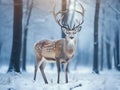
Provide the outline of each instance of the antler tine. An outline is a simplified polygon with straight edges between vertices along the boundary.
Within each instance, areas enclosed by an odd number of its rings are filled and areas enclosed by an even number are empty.
[[[81,3],[79,3],[82,9],[82,21],[80,25],[83,24],[84,20],[84,15],[85,11],[84,8]]]
[[[76,29],[75,28],[75,25],[74,23],[72,30]]]
[[[81,25],[80,22],[77,21],[79,20],[75,20],[79,23],[76,27],[74,23],[74,25],[72,29],[73,30]]]
[[[62,11],[58,11],[56,14],[55,10],[56,4],[54,4],[53,11],[53,15],[55,19],[55,20],[58,24],[59,25],[62,27],[67,28],[65,26],[60,23],[60,21],[64,18],[65,14],[67,11],[68,10]],[[62,15],[60,19],[57,19],[57,16],[62,13]]]
[[[70,29],[69,25],[67,24],[68,29]]]
[[[82,16],[84,16],[84,12],[85,12],[84,8],[81,3],[78,4],[81,6],[82,10]]]
[[[84,8],[80,2],[79,5],[80,5],[82,9],[82,13],[79,11],[76,12],[81,13],[82,17],[82,23],[81,21],[80,25],[83,24],[84,20],[84,12],[85,12]]]
[[[81,24],[79,21],[79,24],[77,26],[73,27],[73,29],[78,28],[82,23],[83,25],[84,19],[84,11],[85,13],[84,8],[81,3],[78,4],[81,6],[82,10],[82,12],[81,12],[77,10],[75,10],[76,12],[81,14],[82,15],[82,19]]]
[[[57,20],[55,10],[56,4],[54,4],[53,11],[52,10],[53,14],[54,17],[56,22],[61,26],[60,22],[59,24],[60,20]]]

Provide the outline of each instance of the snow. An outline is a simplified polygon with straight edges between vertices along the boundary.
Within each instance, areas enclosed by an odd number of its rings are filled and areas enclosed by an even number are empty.
[[[0,70],[0,90],[34,90],[32,89],[37,90],[120,90],[120,73],[118,71],[112,70],[108,71],[106,70],[102,72],[98,75],[90,72],[92,71],[88,68],[82,67],[80,67],[74,71],[70,71],[69,74],[69,83],[66,84],[64,78],[64,72],[61,72],[60,84],[57,84],[57,73],[56,69],[50,70],[52,69],[47,68],[45,69],[45,73],[47,77],[49,84],[44,84],[43,78],[42,77],[40,71],[38,71],[37,76],[37,77],[36,81],[33,81],[33,74],[34,69],[33,66],[29,66],[27,72],[22,72],[21,74],[17,73],[14,72],[10,73],[1,72],[2,71],[6,71],[6,67],[4,65],[3,68],[1,66]]]
[[[52,14],[50,12],[52,9],[52,4],[49,2],[52,0],[34,0],[34,6],[32,12],[32,16],[31,14],[29,29],[28,33],[27,50],[27,64],[31,62],[32,65],[30,66],[27,65],[27,72],[23,72],[20,74],[14,72],[10,73],[6,73],[8,68],[10,57],[12,42],[13,19],[13,0],[1,0],[2,2],[0,5],[0,13],[2,13],[0,16],[0,26],[1,24],[0,30],[0,34],[1,38],[0,39],[0,43],[2,43],[2,45],[0,57],[0,90],[120,90],[120,72],[116,71],[113,67],[114,70],[112,70],[106,71],[108,70],[101,71],[99,75],[92,73],[92,71],[91,67],[80,67],[77,65],[83,65],[87,66],[88,64],[92,65],[93,57],[93,52],[92,54],[93,46],[94,15],[95,0],[89,1],[91,0],[81,0],[85,8],[85,21],[82,27],[82,29],[80,33],[78,33],[77,42],[78,46],[78,50],[76,54],[75,54],[77,58],[78,55],[80,59],[72,60],[73,61],[69,69],[70,69],[69,76],[69,82],[67,85],[65,82],[64,74],[65,73],[61,72],[60,84],[57,84],[57,74],[56,67],[52,69],[51,68],[50,66],[46,66],[45,73],[47,77],[49,84],[44,84],[44,83],[43,79],[39,70],[38,70],[36,83],[33,81],[34,69],[34,65],[33,65],[35,61],[33,47],[34,43],[39,40],[46,39],[51,39],[55,40],[61,38],[61,32],[60,28],[56,23],[54,19]],[[100,30],[107,30],[104,32],[108,32],[107,35],[115,30],[115,27],[120,26],[117,24],[119,24],[117,20],[112,17],[116,17],[116,13],[111,12],[111,8],[107,9],[110,8],[105,4],[106,5],[103,4],[101,8],[102,8],[100,12],[101,15],[100,20]],[[103,21],[106,26],[102,27],[102,23]],[[102,14],[104,8],[106,10],[104,15],[103,12]],[[116,25],[111,25],[111,21]],[[60,5],[58,1],[57,0],[59,7],[60,9]],[[77,70],[72,69],[75,67],[76,69]],[[107,39],[105,39],[106,41],[107,43]],[[6,66],[4,66],[4,62]],[[107,65],[105,62],[105,66]],[[115,4],[111,4],[114,5],[115,7]],[[106,58],[105,61],[106,63]]]

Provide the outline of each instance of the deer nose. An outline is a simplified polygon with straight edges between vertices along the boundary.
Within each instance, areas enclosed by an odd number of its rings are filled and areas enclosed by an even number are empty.
[[[73,39],[75,37],[70,37],[70,39]]]

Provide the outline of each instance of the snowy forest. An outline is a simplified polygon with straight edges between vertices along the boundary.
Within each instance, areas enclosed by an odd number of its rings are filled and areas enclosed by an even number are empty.
[[[0,0],[0,90],[61,90],[120,90],[120,0]],[[70,53],[72,49],[72,54]]]

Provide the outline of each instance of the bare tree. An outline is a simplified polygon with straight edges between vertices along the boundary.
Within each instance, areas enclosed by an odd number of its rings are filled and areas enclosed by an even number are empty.
[[[94,54],[93,67],[93,71],[98,74],[99,73],[98,62],[98,30],[99,16],[99,12],[100,4],[100,0],[96,0],[95,14],[94,21]]]
[[[117,0],[116,8],[113,8],[111,5],[111,8],[115,11],[116,15],[117,13],[116,18],[118,25],[116,28],[115,37],[115,45],[116,55],[115,62],[116,60],[115,65],[116,69],[120,71],[120,27],[119,26],[120,20],[119,15],[120,17],[120,10],[119,9],[120,5],[119,7],[120,1],[120,0]]]
[[[115,40],[115,48],[114,52],[115,60],[115,66],[117,70],[120,70],[120,60],[119,53],[120,55],[119,51],[119,47],[120,49],[119,44],[119,30],[120,29],[116,30],[116,34],[114,35],[116,35]]]
[[[31,5],[29,7],[29,0],[27,0],[27,11],[26,15],[27,13],[27,18],[26,23],[24,28],[24,32],[23,36],[24,34],[23,39],[23,46],[22,59],[22,70],[26,71],[26,62],[27,48],[27,41],[28,29],[30,18],[33,6],[33,0],[31,1]]]
[[[110,44],[111,40],[109,36],[108,36],[107,40],[110,42],[106,42],[106,52],[107,58],[106,56],[107,61],[107,65],[108,69],[112,69],[112,65],[110,53],[111,51],[111,42]]]
[[[0,60],[1,58],[1,52],[2,46],[2,42],[0,42]],[[0,64],[1,67],[1,63]],[[1,62],[1,59],[0,61]]]
[[[0,54],[1,54],[2,42],[0,42]]]
[[[105,26],[105,25],[103,21],[101,25],[102,25],[101,34],[101,55],[100,56],[101,58],[100,63],[101,61],[100,66],[100,70],[103,70],[104,58],[104,47],[105,39],[104,41],[105,36],[104,32],[105,34],[105,28],[104,30]],[[105,8],[103,8],[102,11],[103,16],[105,15]],[[105,19],[105,17],[103,17],[103,20],[104,22]]]
[[[100,66],[100,70],[103,70],[104,58],[104,33],[103,35],[104,32],[102,30],[101,42],[101,56],[100,54],[101,58],[100,63],[101,61]]]
[[[20,72],[20,58],[21,48],[22,34],[22,0],[14,0],[14,16],[13,31],[13,35],[12,50],[10,60],[10,62],[8,72],[15,71],[16,72]]]
[[[120,42],[119,39],[120,41],[120,37],[119,33],[120,35],[119,26],[117,26],[114,31],[115,33],[115,37],[114,42],[115,40],[114,45],[115,43],[114,52],[114,60],[115,68],[118,70],[120,70],[120,56],[119,58],[120,52],[120,44],[119,46]],[[116,0],[116,6],[115,7],[108,2],[107,3],[110,8],[111,8],[112,12],[116,13],[116,17],[115,18],[117,21],[118,24],[120,22],[119,17],[120,13],[119,8],[120,1],[118,0]]]

